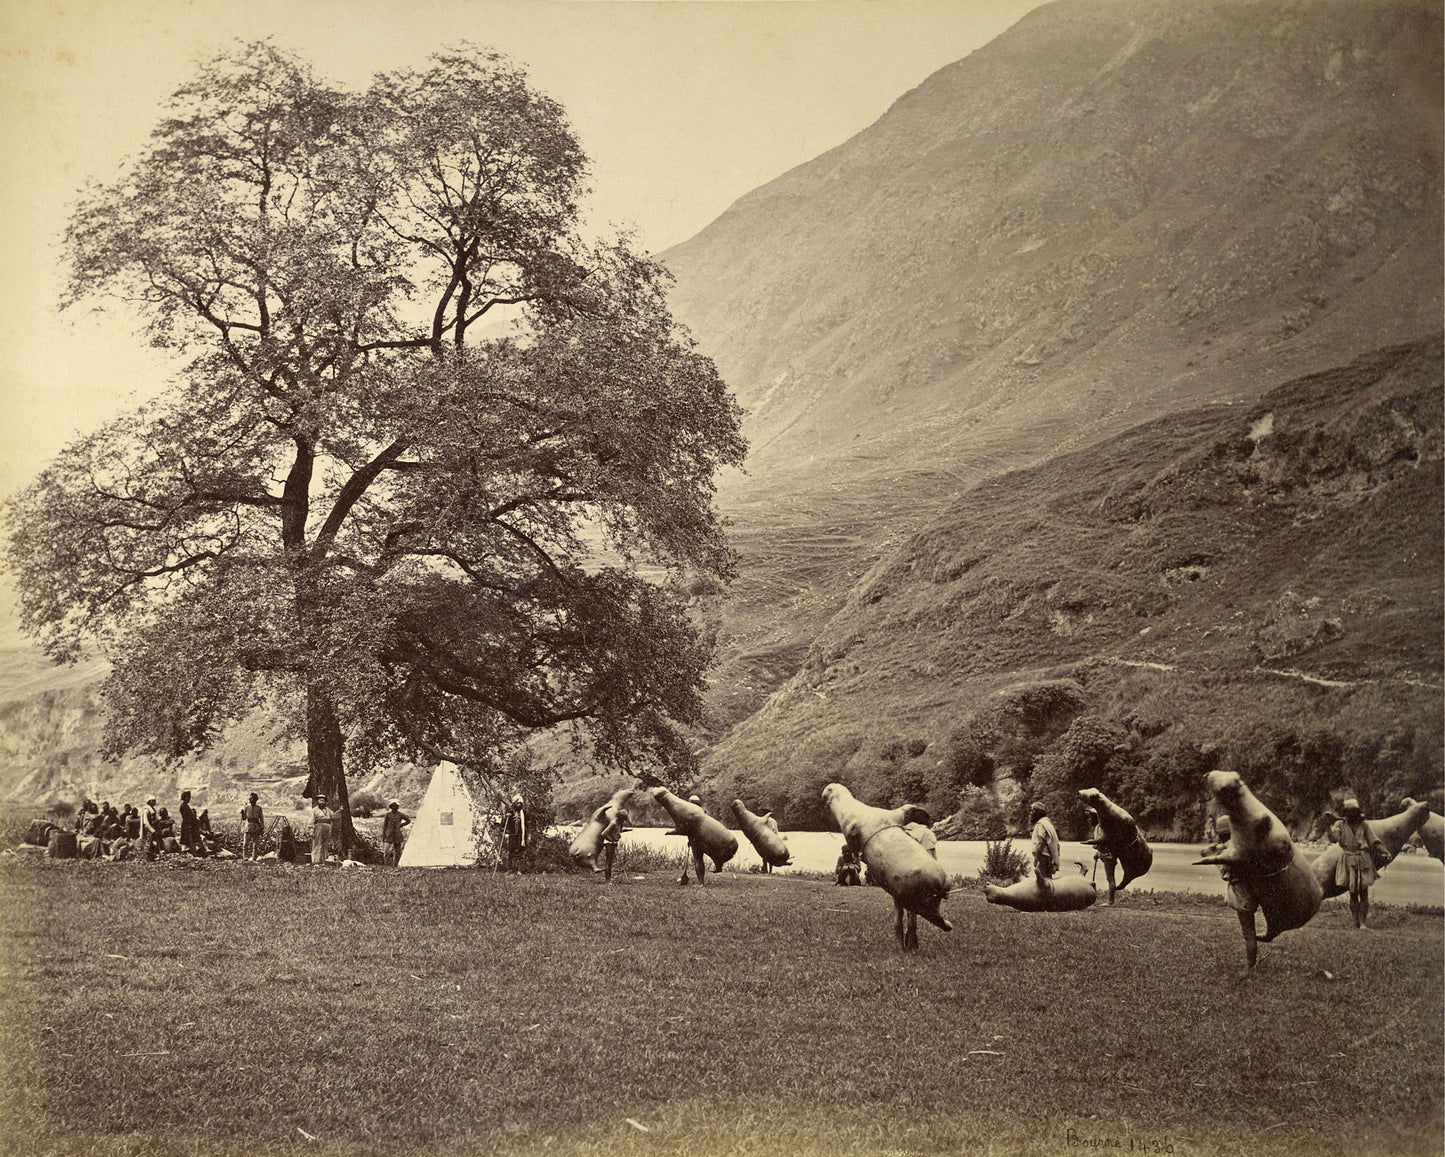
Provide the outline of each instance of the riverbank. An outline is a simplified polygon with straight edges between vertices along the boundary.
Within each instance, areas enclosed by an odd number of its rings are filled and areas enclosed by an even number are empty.
[[[1445,907],[1445,864],[1421,853],[1403,853],[1382,873],[1372,892],[1373,900],[1388,904]],[[1157,891],[1222,893],[1223,887],[1218,868],[1193,864],[1200,856],[1201,844],[1151,844],[1155,861],[1148,874],[1130,884],[1130,891]],[[828,832],[785,832],[793,864],[776,870],[779,874],[831,874],[843,844],[841,834]],[[986,844],[982,841],[939,841],[937,857],[950,874],[974,878],[983,864]],[[681,852],[683,840],[666,828],[635,828],[624,834],[623,845]],[[1062,841],[1061,858],[1066,870],[1080,862],[1091,875],[1094,871],[1093,848],[1080,842]],[[728,867],[741,872],[757,871],[762,862],[746,839],[739,832],[739,852]],[[1016,849],[1027,851],[1027,840],[1014,840]],[[1101,869],[1095,881],[1102,888],[1106,886]]]

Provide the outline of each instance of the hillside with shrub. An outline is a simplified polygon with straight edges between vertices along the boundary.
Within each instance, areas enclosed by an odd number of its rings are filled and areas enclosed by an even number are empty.
[[[809,649],[799,672],[711,752],[714,795],[773,808],[785,826],[826,825],[818,789],[833,778],[879,804],[923,799],[951,833],[977,838],[1021,827],[1029,798],[1044,798],[1064,829],[1079,831],[1078,787],[1099,786],[1158,834],[1194,838],[1204,825],[1199,777],[1221,763],[1236,770],[1296,828],[1307,828],[1342,792],[1357,795],[1369,813],[1392,810],[1402,795],[1440,793],[1442,739],[1442,351],[1439,338],[1383,350],[1273,390],[1252,406],[1211,406],[1150,422],[1092,448],[984,482],[871,568]]]
[[[987,45],[926,79],[854,138],[748,194],[694,238],[663,255],[678,280],[674,303],[749,411],[749,475],[728,479],[720,494],[744,561],[728,599],[707,607],[721,639],[710,742],[749,716],[808,662],[816,639],[870,569],[982,480],[1094,443],[1155,418],[1213,403],[1251,404],[1267,389],[1438,330],[1442,305],[1441,7],[1437,0],[1190,0],[1063,0],[1040,7]]]

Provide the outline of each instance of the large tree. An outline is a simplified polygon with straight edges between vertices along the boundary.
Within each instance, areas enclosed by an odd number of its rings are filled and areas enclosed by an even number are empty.
[[[434,56],[427,69],[379,76],[364,94],[340,91],[267,42],[222,55],[176,93],[145,150],[112,182],[84,192],[67,233],[71,302],[109,294],[141,312],[152,342],[178,352],[186,366],[162,397],[71,445],[7,509],[7,559],[20,591],[23,623],[57,659],[74,659],[97,640],[114,664],[107,686],[112,750],[197,751],[257,702],[292,698],[307,740],[311,792],[346,799],[345,775],[399,754],[449,755],[485,773],[536,730],[569,725],[604,764],[658,774],[685,771],[691,757],[677,726],[697,718],[709,648],[687,616],[681,577],[690,570],[727,578],[734,562],[712,503],[715,472],[744,458],[737,404],[666,308],[666,273],[621,241],[583,243],[577,224],[587,162],[561,111],[505,59],[468,47]]]

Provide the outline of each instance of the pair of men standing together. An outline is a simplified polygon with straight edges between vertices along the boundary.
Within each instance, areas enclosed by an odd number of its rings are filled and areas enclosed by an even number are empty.
[[[330,847],[333,827],[340,815],[339,810],[328,809],[326,795],[317,794],[311,814],[312,824],[311,860],[314,865],[324,863]],[[241,858],[257,859],[264,830],[264,813],[256,793],[249,794],[248,803],[241,810],[243,833]],[[283,820],[283,844],[287,842],[290,827]]]
[[[1031,850],[1037,880],[1041,888],[1046,888],[1059,869],[1060,847],[1058,835],[1042,803],[1034,802],[1030,809],[1030,819],[1033,824]],[[1120,851],[1110,840],[1100,823],[1098,813],[1094,808],[1086,808],[1085,813],[1092,828],[1091,837],[1087,842],[1094,847],[1096,860],[1104,866],[1108,889],[1108,895],[1102,906],[1111,906],[1114,902],[1116,890],[1116,870]]]
[[[311,856],[313,864],[324,863],[330,843],[332,827],[338,814],[328,809],[326,795],[316,795],[312,812],[313,829],[312,834]],[[242,859],[257,859],[264,830],[264,813],[256,792],[249,795],[247,806],[242,807],[241,818],[243,826]],[[289,825],[283,822],[282,844],[289,841]],[[281,854],[287,855],[284,846]]]
[[[341,817],[340,808],[330,808],[326,794],[316,794],[311,813],[312,826],[311,861],[314,865],[324,864],[332,847],[334,830]],[[250,793],[248,805],[242,809],[244,832],[242,858],[246,858],[248,851],[253,859],[257,857],[264,826],[264,815],[256,793]],[[400,827],[409,821],[398,812],[398,804],[393,802],[387,819],[390,826],[393,817],[399,817],[399,822],[394,825],[395,840],[391,840],[399,854],[400,846]],[[394,833],[387,831],[389,837]]]

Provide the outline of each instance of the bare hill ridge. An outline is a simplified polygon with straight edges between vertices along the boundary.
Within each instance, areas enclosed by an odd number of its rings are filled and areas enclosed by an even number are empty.
[[[1239,738],[1253,727],[1329,739],[1339,749],[1322,792],[1353,776],[1363,797],[1404,786],[1396,772],[1439,787],[1445,548],[1442,544],[1442,347],[1439,337],[1377,352],[1271,391],[1252,406],[1209,406],[1149,422],[1096,446],[981,483],[871,568],[812,644],[799,671],[716,747],[708,759],[722,794],[737,790],[797,822],[811,821],[810,796],[828,777],[859,784],[874,797],[930,795],[946,815],[967,783],[994,787],[993,774],[970,780],[959,761],[960,725],[998,695],[1015,706],[1019,687],[1045,686],[1062,716],[985,740],[987,771],[1026,776],[1077,718],[1119,731],[1111,748],[1189,747],[1199,762],[1240,739],[1235,759],[1274,757],[1269,742]],[[1034,748],[1012,760],[997,749],[1021,740]]]
[[[933,75],[852,140],[743,197],[696,237],[663,255],[677,278],[676,306],[750,412],[751,472],[760,485],[800,475],[804,490],[830,474],[894,474],[909,466],[960,465],[972,477],[1187,405],[1241,397],[1262,382],[1337,364],[1364,349],[1433,332],[1440,315],[1441,30],[1439,4],[1257,0],[1162,5],[1151,0],[1060,0],[1037,10],[985,47]]]

